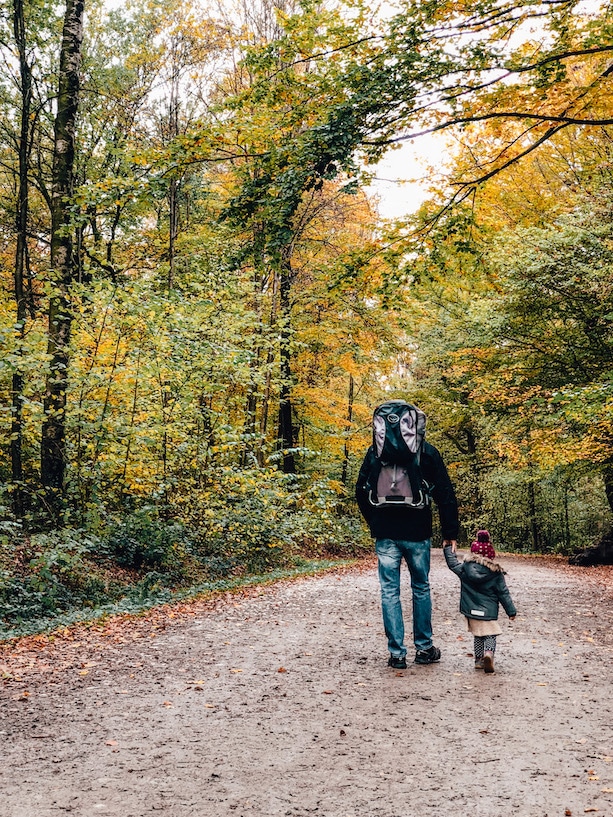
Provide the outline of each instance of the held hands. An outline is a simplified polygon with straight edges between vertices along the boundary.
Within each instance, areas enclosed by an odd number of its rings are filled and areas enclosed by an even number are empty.
[[[456,553],[457,547],[457,541],[455,540],[443,540],[442,544],[444,548],[450,546],[451,546],[453,554],[454,553]]]

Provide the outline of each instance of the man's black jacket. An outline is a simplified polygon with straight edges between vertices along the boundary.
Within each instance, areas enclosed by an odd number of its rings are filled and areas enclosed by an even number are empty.
[[[372,535],[376,539],[387,539],[411,541],[422,541],[432,536],[432,517],[431,506],[420,509],[404,507],[375,507],[369,502],[366,484],[370,473],[377,462],[371,446],[366,454],[359,473],[356,488],[356,498],[361,512],[368,524]],[[459,525],[457,499],[445,465],[438,450],[429,443],[424,442],[420,463],[423,478],[432,488],[432,496],[437,505],[440,521],[443,540],[457,540]]]

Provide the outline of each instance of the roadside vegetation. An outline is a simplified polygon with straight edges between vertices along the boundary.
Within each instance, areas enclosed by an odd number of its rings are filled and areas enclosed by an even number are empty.
[[[280,571],[317,569],[322,560],[356,558],[371,550],[353,501],[354,480],[369,439],[372,408],[394,395],[417,403],[429,417],[429,438],[443,453],[458,492],[465,542],[479,526],[489,528],[500,550],[567,554],[603,541],[602,558],[610,558],[613,491],[613,37],[606,5],[571,2],[399,3],[394,15],[380,19],[368,3],[331,4],[277,0],[219,8],[193,2],[139,2],[110,10],[105,5],[17,0],[0,16],[0,50],[6,67],[0,85],[0,617],[10,629],[98,611],[109,605],[145,605],[178,593]],[[450,136],[447,166],[430,169],[431,193],[419,211],[395,222],[383,221],[365,190],[378,160],[399,141],[443,130]]]

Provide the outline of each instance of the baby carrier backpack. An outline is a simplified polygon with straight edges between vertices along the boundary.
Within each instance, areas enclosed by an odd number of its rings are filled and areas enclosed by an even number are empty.
[[[424,508],[431,503],[430,487],[422,477],[420,463],[425,434],[426,416],[420,409],[404,401],[394,400],[381,404],[375,408],[373,416],[373,443],[372,448],[375,459],[375,466],[368,479],[367,490],[369,502],[376,507],[406,507],[416,509]]]

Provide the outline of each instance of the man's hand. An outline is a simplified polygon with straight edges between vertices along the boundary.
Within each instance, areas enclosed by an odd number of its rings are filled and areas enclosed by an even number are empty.
[[[457,541],[455,540],[443,540],[443,547],[451,546],[453,554],[454,553],[456,553],[457,547]]]

